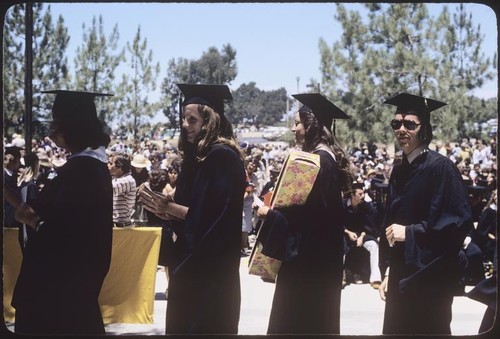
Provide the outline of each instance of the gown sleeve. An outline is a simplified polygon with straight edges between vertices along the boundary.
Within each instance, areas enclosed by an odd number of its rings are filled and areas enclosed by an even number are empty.
[[[464,239],[471,226],[470,221],[470,211],[461,179],[458,172],[451,164],[446,161],[441,161],[436,164],[436,168],[432,172],[432,180],[426,185],[430,191],[428,195],[430,200],[429,209],[427,216],[418,222],[410,225],[406,228],[405,255],[407,263],[415,263],[420,266],[424,265],[429,251],[436,257],[440,254],[455,252],[461,248]]]
[[[263,245],[262,253],[267,256],[283,261],[290,261],[297,256],[297,238],[290,232],[290,225],[286,216],[286,215],[291,216],[297,208],[288,208],[283,211],[281,211],[270,209],[263,224],[259,233],[259,240]]]
[[[341,199],[340,190],[336,182],[337,174],[336,164],[331,155],[324,151],[319,151],[320,159],[320,170],[305,204],[301,206],[293,206],[277,209],[270,209],[261,228],[259,239],[263,246],[262,253],[273,258],[284,261],[291,261],[299,256],[313,260],[318,257],[329,257],[332,253],[343,249],[338,249],[342,244],[338,243],[342,238],[343,231],[342,226]],[[337,242],[331,240],[336,238]]]

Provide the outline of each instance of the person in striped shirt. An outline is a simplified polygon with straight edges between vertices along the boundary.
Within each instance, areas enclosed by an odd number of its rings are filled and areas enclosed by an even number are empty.
[[[131,174],[131,161],[128,155],[119,153],[111,156],[109,160],[108,167],[112,177],[113,195],[113,221],[116,227],[127,227],[132,226],[131,218],[134,209],[137,189],[135,180]]]

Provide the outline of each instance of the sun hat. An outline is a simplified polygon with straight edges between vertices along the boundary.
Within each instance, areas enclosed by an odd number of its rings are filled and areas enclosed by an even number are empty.
[[[132,166],[138,168],[145,168],[151,164],[151,163],[144,155],[140,154],[135,154],[131,163]]]

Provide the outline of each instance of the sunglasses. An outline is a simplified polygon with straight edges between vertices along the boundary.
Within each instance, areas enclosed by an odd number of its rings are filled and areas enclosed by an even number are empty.
[[[394,130],[398,130],[402,127],[400,126],[404,126],[406,130],[408,130],[412,131],[416,129],[418,127],[416,126],[422,125],[413,121],[407,120],[401,120],[393,119],[390,123],[390,124],[393,129]]]

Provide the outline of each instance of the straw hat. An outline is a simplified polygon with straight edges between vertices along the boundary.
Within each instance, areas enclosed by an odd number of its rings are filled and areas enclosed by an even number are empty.
[[[150,165],[151,163],[144,155],[140,154],[135,154],[131,163],[132,166],[138,168],[144,168]]]

